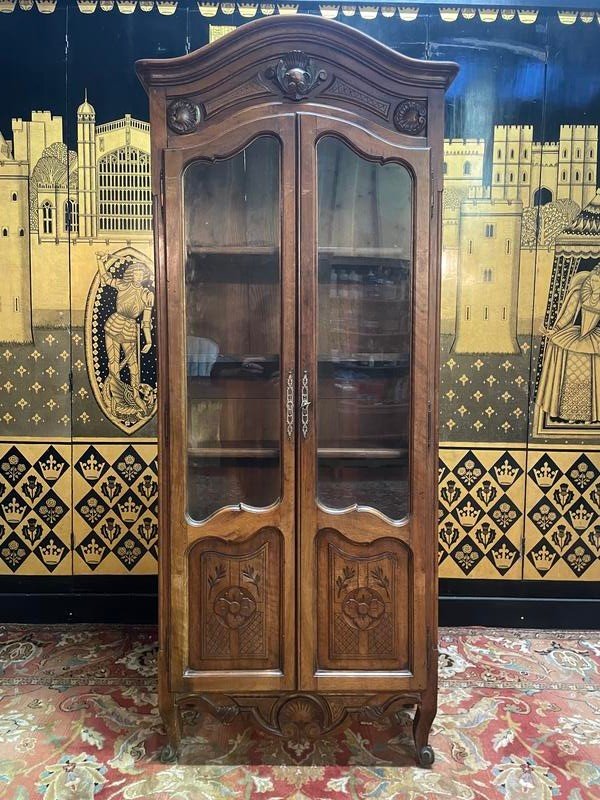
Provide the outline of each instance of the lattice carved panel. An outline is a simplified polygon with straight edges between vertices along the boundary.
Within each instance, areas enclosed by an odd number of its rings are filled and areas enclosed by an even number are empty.
[[[190,667],[194,670],[277,669],[281,666],[280,640],[282,589],[282,537],[278,530],[264,528],[244,542],[228,542],[222,539],[212,538],[200,540],[192,549],[189,556]]]
[[[323,529],[318,536],[318,662],[320,668],[341,669],[409,669],[410,651],[409,634],[411,613],[410,602],[410,555],[405,545],[397,540],[384,539],[368,544],[354,544],[332,529]]]

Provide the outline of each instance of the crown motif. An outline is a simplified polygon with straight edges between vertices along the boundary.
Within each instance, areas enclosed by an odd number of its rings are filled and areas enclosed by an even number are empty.
[[[100,563],[106,550],[105,546],[100,544],[95,538],[92,538],[88,544],[81,547],[81,552],[86,563],[91,566],[95,566]]]
[[[121,516],[124,522],[132,523],[136,521],[142,509],[142,505],[135,502],[131,496],[125,501],[117,505]]]
[[[545,544],[536,552],[532,552],[533,561],[536,568],[540,573],[549,571],[553,564],[556,557],[556,553],[551,553],[548,549]]]
[[[3,514],[7,522],[12,525],[20,523],[23,517],[28,510],[26,505],[21,505],[14,495],[10,503],[3,503],[2,508]]]
[[[55,457],[51,452],[45,461],[40,461],[39,464],[43,477],[50,483],[55,482],[60,476],[63,470],[63,465]]]
[[[548,488],[552,486],[558,473],[558,469],[553,469],[547,460],[541,466],[537,466],[533,468],[534,477],[537,483],[540,488]]]
[[[492,551],[492,556],[496,568],[500,571],[509,569],[512,565],[517,554],[517,550],[509,550],[505,541],[500,547]]]
[[[573,507],[568,513],[571,519],[572,524],[575,529],[581,531],[586,529],[590,523],[594,515],[591,510],[588,511],[582,502],[578,508],[573,511]]]
[[[60,561],[65,551],[66,547],[57,545],[56,541],[52,540],[46,545],[39,548],[42,559],[44,563],[50,566],[57,565]]]
[[[100,478],[103,470],[103,465],[98,460],[92,452],[86,461],[81,461],[80,465],[82,473],[85,479],[90,482],[95,482]]]
[[[477,522],[481,513],[481,511],[474,506],[469,499],[465,505],[458,509],[459,520],[462,526],[466,528],[472,528]]]
[[[494,470],[498,483],[502,486],[511,486],[518,474],[518,468],[510,464],[508,458],[505,459],[500,466],[494,466]]]
[[[564,550],[568,546],[571,541],[573,537],[564,524],[560,524],[562,525],[558,525],[556,531],[552,535],[552,541],[560,550]]]

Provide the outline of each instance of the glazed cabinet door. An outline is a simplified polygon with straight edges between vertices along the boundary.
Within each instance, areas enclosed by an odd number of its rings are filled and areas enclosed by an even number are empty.
[[[168,362],[170,393],[168,440],[170,487],[169,617],[171,690],[197,692],[280,690],[295,686],[294,515],[295,199],[294,195],[295,139],[293,116],[284,114],[239,125],[234,132],[205,130],[190,147],[164,152],[167,251],[170,255],[168,283],[168,353],[161,356]]]
[[[429,282],[430,154],[426,146],[411,146],[405,137],[316,114],[302,113],[300,117],[300,248],[301,344],[298,368],[301,372],[300,501],[299,516],[300,688],[325,691],[379,691],[423,688],[426,676],[428,624],[427,590],[433,580],[432,555],[435,499],[430,490],[434,457],[429,432],[430,364]]]

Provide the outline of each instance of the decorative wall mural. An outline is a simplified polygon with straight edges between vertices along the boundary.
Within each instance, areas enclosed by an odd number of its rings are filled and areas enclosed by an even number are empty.
[[[418,8],[383,17],[378,7],[341,6],[336,16],[410,55],[459,60],[462,70],[447,99],[443,212],[441,351],[439,554],[441,577],[587,581],[600,579],[600,199],[597,186],[600,91],[594,81],[580,79],[600,70],[594,14],[537,10]],[[153,264],[150,140],[146,98],[132,69],[136,57],[179,55],[235,28],[248,10],[171,3],[169,17],[161,0],[158,15],[134,11],[125,30],[120,10],[89,13],[55,4],[53,13],[5,14],[0,67],[6,76],[0,118],[0,462],[25,466],[24,474],[0,471],[0,572],[7,574],[142,574],[156,571],[156,305]],[[23,40],[36,40],[47,81],[34,80]],[[42,468],[51,454],[63,467],[59,478]],[[70,510],[53,523],[51,506]],[[105,42],[115,42],[108,64]],[[96,64],[106,65],[101,81]]]
[[[91,286],[86,312],[86,350],[88,371],[95,398],[111,421],[127,433],[133,433],[146,423],[156,412],[156,362],[152,352],[154,323],[153,316],[155,301],[153,266],[144,255],[129,247],[113,253],[96,253],[98,274]]]

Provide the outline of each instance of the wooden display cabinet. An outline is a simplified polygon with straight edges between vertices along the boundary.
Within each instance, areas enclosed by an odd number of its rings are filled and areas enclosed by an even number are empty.
[[[444,92],[458,70],[455,64],[410,60],[345,25],[308,15],[261,19],[192,54],[171,60],[138,62],[137,71],[150,97],[160,340],[160,707],[175,753],[181,737],[180,708],[198,705],[224,720],[245,710],[273,734],[299,738],[322,735],[357,711],[382,716],[415,704],[414,737],[421,765],[433,763],[428,736],[436,708],[437,678],[436,504],[439,274]]]

